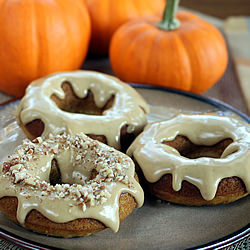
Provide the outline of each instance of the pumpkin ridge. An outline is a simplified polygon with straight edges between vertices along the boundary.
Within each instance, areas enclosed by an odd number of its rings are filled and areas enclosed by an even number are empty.
[[[148,9],[152,12],[154,12],[156,10],[152,7],[155,5],[152,5],[152,2],[154,1],[149,0],[151,1],[145,1],[147,6],[147,10]]]
[[[162,40],[161,39],[163,35],[163,34],[164,33],[160,32],[156,34],[152,43],[151,50],[149,53],[149,58],[151,58],[151,61],[153,57],[156,56],[155,50],[156,52],[157,51],[158,43],[158,42]],[[146,77],[151,83],[151,81],[153,82],[155,81],[151,78],[155,78],[155,73],[154,69],[152,72],[152,66],[149,64],[147,64],[147,69],[148,75]],[[159,74],[157,74],[157,79],[154,80],[157,82],[158,82]],[[153,61],[156,63],[160,64],[159,61]],[[143,79],[143,84],[146,80],[147,83],[147,79]],[[156,50],[155,49],[156,47]]]
[[[134,0],[135,7],[137,3],[138,4],[139,4],[139,9],[137,5],[137,8],[140,10],[138,12],[140,17],[141,16],[144,14],[144,9],[141,8],[140,4],[141,5],[143,5],[142,8],[143,6],[144,8],[146,4],[148,10],[148,5],[149,7],[148,2],[147,0],[144,1],[143,2],[143,4],[142,3],[142,2],[135,1]]]
[[[1,1],[0,2],[0,9],[1,7],[0,12],[0,16],[6,7],[8,1],[7,0],[3,0]]]
[[[182,46],[186,54],[186,55],[188,66],[186,65],[188,67],[189,75],[189,81],[187,91],[190,91],[192,89],[193,81],[193,75],[195,74],[191,64],[191,60],[188,49],[186,48],[185,44],[181,38],[178,33],[176,35],[180,41],[183,46]],[[186,77],[187,79],[187,76]]]
[[[137,52],[136,51],[134,47],[133,46],[137,47],[137,44],[140,44],[141,42],[145,42],[143,43],[146,44],[146,40],[149,40],[150,42],[149,35],[152,39],[151,40],[150,46],[151,47],[144,50],[144,55],[143,60],[140,60],[140,56],[136,55],[138,54],[136,52],[134,58],[135,57],[138,60],[142,62],[141,65],[138,65],[138,63],[135,63],[135,65],[132,65],[136,71],[139,66],[140,70],[141,71],[137,72],[136,77],[133,82],[143,82],[144,80],[144,73],[143,71],[147,72],[149,66],[145,65],[145,57],[150,58],[149,55],[153,45],[154,38],[152,38],[156,36],[156,31],[155,31],[150,28],[148,28],[143,31],[143,32],[136,36],[136,38],[127,49],[126,53],[125,54],[126,56],[124,62],[127,63],[131,64],[130,60],[128,60],[131,56],[131,52],[133,51]],[[125,80],[131,82],[131,77],[128,76],[128,79]],[[124,68],[127,68],[127,66],[124,66]],[[131,70],[130,73],[131,75]]]
[[[140,17],[141,15],[141,10],[140,12],[141,6],[138,6],[138,2],[139,4],[141,3],[137,1],[133,1],[134,6],[137,11],[137,13]],[[128,1],[129,0],[127,0],[127,1]],[[146,1],[145,0],[145,2],[146,2]]]
[[[124,50],[125,57],[124,57],[122,65],[124,66],[121,68],[127,68],[126,63],[132,64],[131,63],[129,59],[131,56],[131,51],[135,50],[134,49],[134,46],[136,46],[138,42],[146,33],[150,32],[150,28],[147,28],[138,35],[137,35],[138,33],[135,35],[133,40],[129,46],[130,47],[127,47],[126,51]],[[129,72],[128,77],[124,76],[121,78],[124,79],[124,80],[129,82],[131,81],[129,75],[132,72]],[[134,57],[137,57],[137,54],[134,54]],[[138,69],[138,64],[137,66],[136,64],[135,71],[137,67]],[[127,74],[125,71],[125,75]]]
[[[185,45],[185,44],[176,31],[175,31],[170,35],[176,39],[176,41],[172,44],[176,44],[177,40],[179,44],[178,48],[180,46],[181,46],[183,51],[181,52],[186,54],[184,56],[182,53],[182,58],[180,68],[183,71],[185,71],[184,76],[185,74],[185,82],[182,80],[182,83],[180,84],[182,77],[176,81],[172,88],[182,89],[189,92],[192,87],[193,75],[193,70],[191,66],[191,60],[187,49]],[[175,48],[174,51],[176,51]],[[185,57],[185,61],[184,60]],[[185,64],[183,63],[185,62]]]
[[[157,31],[153,30],[154,31],[150,30],[148,31],[150,31],[154,33],[154,34],[151,35],[151,42],[150,47],[147,47],[147,53],[144,54],[144,60],[145,58],[147,59],[145,60],[144,61],[144,64],[145,66],[145,61],[146,63],[147,61],[148,60],[150,60],[150,53],[152,49],[153,45],[153,43],[157,34]],[[147,63],[146,66],[146,67],[144,66],[144,71],[138,72],[138,76],[139,75],[141,79],[143,79],[143,77],[148,70],[149,65]],[[139,80],[141,81],[139,82],[143,82],[143,80]],[[154,35],[154,39],[153,37]]]
[[[126,62],[125,58],[129,49],[134,41],[132,42],[130,42],[128,46],[127,45],[126,50],[121,47],[120,48],[120,43],[112,47],[116,48],[119,47],[121,52],[120,53],[112,52],[110,56],[112,58],[111,63],[112,64],[112,61],[120,60],[122,67],[119,68],[119,78],[124,80],[125,81],[129,81],[127,77],[123,77],[124,73],[124,65]],[[129,29],[126,28],[127,25],[126,24],[121,27],[120,29],[124,29],[124,31],[125,32],[119,33],[123,35],[117,40],[127,40],[123,38],[125,38],[130,37],[132,41],[133,39],[133,38],[137,36],[138,32],[138,30],[143,30],[145,26],[145,24],[143,23],[136,24],[137,23],[131,23]],[[116,65],[112,65],[113,71],[117,74],[117,69]],[[112,38],[111,44],[113,43],[113,39]],[[136,26],[134,29],[135,24]],[[133,31],[133,33],[130,32]]]
[[[207,28],[207,34],[209,34],[210,39],[213,39],[213,43],[217,51],[217,53],[216,57],[220,57],[222,61],[224,58],[224,62],[220,61],[220,63],[217,62],[219,61],[215,61],[217,65],[213,67],[213,72],[209,78],[210,81],[208,85],[207,83],[207,88],[209,88],[215,83],[217,83],[224,73],[227,67],[228,58],[226,48],[226,44],[221,34],[218,29],[213,26],[208,22],[201,20],[203,21],[199,24]],[[198,85],[194,85],[193,91],[196,92],[196,86]],[[202,89],[201,89],[201,91],[205,91]],[[221,45],[224,44],[223,46]],[[198,90],[199,91],[200,93],[200,90]]]
[[[62,17],[62,21],[64,25],[64,27],[66,30],[67,34],[67,38],[71,39],[70,40],[70,45],[71,43],[73,47],[74,45],[74,51],[76,51],[76,48],[74,43],[73,40],[72,32],[69,26],[68,22],[69,21],[65,19],[69,16],[65,16],[67,17]],[[57,6],[61,9],[61,16],[65,11],[64,6],[62,6],[62,2],[57,0],[55,1]],[[75,55],[74,56],[75,58]]]
[[[204,91],[204,87],[208,89],[215,83],[220,79],[226,68],[227,63],[226,62],[224,68],[222,64],[214,65],[208,69],[204,67],[204,63],[213,57],[208,58],[207,55],[212,56],[204,51],[204,56],[206,56],[205,60],[198,59],[197,55],[202,56],[202,50],[200,49],[198,54],[194,49],[191,56],[189,58],[193,60],[196,58],[196,67],[192,66],[192,74],[194,76],[192,84],[190,91],[197,93],[200,93]],[[199,34],[199,37],[204,36],[203,40],[207,43],[208,37],[211,44],[212,43],[214,47],[214,52],[216,49],[217,57],[220,57],[222,48],[221,43],[224,42],[221,38],[221,35],[217,29],[209,23],[203,20],[196,21],[194,20],[194,27],[192,31],[194,32],[194,36]],[[184,45],[194,44],[192,42],[185,40]],[[206,81],[206,85],[202,86],[198,83]],[[181,38],[186,37],[186,33],[182,32],[183,36]],[[215,60],[211,60],[216,64],[219,63]],[[215,48],[215,44],[220,46]],[[203,61],[202,65],[198,62]],[[211,62],[206,64],[211,65]],[[214,78],[215,74],[218,77]],[[220,41],[218,45],[218,40]],[[192,65],[194,61],[191,62]],[[220,74],[217,72],[220,71]],[[205,76],[204,74],[205,71]]]
[[[192,86],[200,85],[200,82],[204,82],[203,77],[203,65],[201,65],[200,61],[205,62],[203,61],[205,60],[200,60],[201,55],[202,54],[197,52],[198,48],[194,42],[195,38],[199,32],[199,36],[200,36],[207,33],[204,28],[208,28],[204,26],[201,30],[197,29],[197,25],[201,24],[200,23],[200,19],[197,23],[197,21],[192,19],[193,22],[190,22],[189,20],[181,22],[183,23],[183,29],[178,31],[178,34],[180,38],[185,46],[184,47],[187,52],[189,56],[188,57],[190,62],[192,79],[191,85],[189,91],[193,91],[193,87]],[[186,29],[185,29],[188,24],[189,31],[187,34]],[[189,34],[192,33],[192,35]],[[200,52],[200,48],[199,51]]]
[[[191,71],[190,77],[191,77],[190,81],[190,85],[188,89],[186,90],[191,91],[192,91],[193,85],[195,85],[199,84],[201,80],[201,75],[200,77],[201,69],[197,70],[197,68],[199,65],[199,59],[193,55],[197,55],[197,51],[195,51],[192,49],[190,49],[189,45],[193,43],[191,42],[190,42],[186,35],[186,27],[188,24],[189,32],[192,32],[197,33],[197,20],[198,20],[198,24],[201,20],[202,19],[190,19],[188,20],[183,20],[182,23],[182,30],[176,30],[176,33],[181,41],[182,41],[183,47],[186,52],[188,56],[187,56],[189,63],[190,73]],[[192,25],[191,27],[190,29],[190,25]],[[202,31],[205,33],[203,29]],[[195,57],[196,60],[194,60]],[[199,78],[196,77],[199,76]],[[188,47],[187,45],[188,43]]]
[[[196,51],[193,50],[192,45],[190,48],[190,44],[191,44],[185,35],[187,33],[181,32],[179,32],[178,35],[182,42],[184,46],[183,46],[185,50],[187,53],[190,67],[191,73],[191,79],[190,83],[191,83],[189,88],[188,91],[191,91],[192,89],[192,85],[197,84],[199,84],[200,80],[199,78],[201,77],[200,74],[201,69],[196,70],[199,66],[199,59],[195,56],[194,58],[194,55],[197,55]]]
[[[161,40],[161,46],[158,48],[166,48],[165,56],[160,55],[160,60],[162,65],[170,65],[166,69],[160,66],[158,74],[160,79],[157,81],[158,85],[164,84],[164,83],[168,85],[168,87],[186,90],[184,91],[189,91],[191,87],[192,81],[192,77],[190,65],[190,60],[187,52],[183,42],[175,31],[164,31],[160,31],[164,34]],[[171,67],[175,68],[177,70],[171,70]],[[172,57],[172,62],[168,59]]]
[[[36,21],[37,26],[36,28],[37,34],[38,46],[37,65],[37,72],[41,71],[38,75],[38,78],[48,73],[48,68],[50,71],[51,65],[51,60],[49,56],[50,54],[50,49],[48,43],[47,37],[49,36],[48,31],[48,26],[47,22],[43,21],[47,19],[45,15],[48,15],[48,8],[40,1],[37,2],[39,3],[34,3],[32,4],[36,4],[36,15],[37,23]],[[41,39],[40,33],[41,29],[44,34],[47,34]],[[32,82],[35,79],[31,79]],[[46,55],[45,57],[43,56]]]
[[[34,22],[34,30],[35,28],[34,34],[36,34],[32,37],[34,37],[33,45],[32,46],[33,50],[35,46],[36,55],[35,62],[36,67],[36,71],[35,73],[37,76],[40,68],[40,61],[41,55],[40,51],[39,38],[38,33],[39,35],[38,26],[37,14],[37,10],[36,6],[38,6],[33,3],[35,2],[32,2],[32,7],[33,9],[32,13],[34,14],[32,18],[33,18]]]

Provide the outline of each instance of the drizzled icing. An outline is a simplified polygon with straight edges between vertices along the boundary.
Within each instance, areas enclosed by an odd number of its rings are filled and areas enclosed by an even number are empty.
[[[27,214],[33,209],[37,210],[50,220],[59,223],[67,222],[79,218],[93,218],[102,222],[102,223],[116,232],[119,227],[119,198],[122,193],[129,193],[135,198],[138,207],[142,206],[144,197],[142,188],[134,178],[135,171],[133,161],[127,156],[106,145],[93,140],[82,134],[75,136],[64,135],[52,136],[48,139],[43,141],[40,137],[33,141],[25,140],[5,162],[0,165],[0,198],[7,196],[17,197],[18,201],[17,219],[20,224],[24,224]],[[51,167],[51,163],[54,158],[57,162],[61,173],[62,184],[51,185],[49,182]],[[96,176],[90,177],[94,169]]]
[[[149,107],[143,99],[133,88],[114,77],[109,76],[105,74],[89,71],[76,71],[74,72],[65,72],[52,74],[44,78],[39,79],[30,84],[23,99],[21,101],[17,110],[17,119],[25,125],[30,122],[36,119],[41,119],[46,126],[41,137],[48,137],[49,133],[60,134],[64,132],[71,134],[77,134],[81,132],[88,134],[104,135],[107,139],[108,144],[120,150],[120,133],[121,129],[124,125],[128,125],[128,133],[137,133],[141,131],[147,122],[145,113],[149,113]],[[75,93],[80,98],[85,98],[89,90],[93,93],[95,102],[98,108],[103,107],[113,94],[115,97],[113,105],[110,109],[104,111],[102,115],[91,115],[71,113],[59,109],[55,103],[50,97],[54,94],[63,100],[65,94],[61,86],[64,81],[70,82]]]
[[[143,133],[140,134],[128,149],[127,154],[134,157],[142,170],[146,179],[151,183],[158,181],[165,174],[172,174],[172,186],[175,191],[180,191],[183,179],[198,187],[204,200],[212,200],[216,193],[219,182],[224,178],[229,177],[236,176],[242,179],[248,192],[250,191],[250,129],[249,125],[235,118],[231,117],[212,115],[190,115],[180,114],[175,117],[166,121],[157,122],[147,125]],[[219,159],[204,157],[193,159],[188,159],[183,156],[174,148],[162,143],[164,141],[171,141],[178,135],[182,135],[187,137],[193,144],[211,146],[226,138],[230,138],[234,141],[224,151]]]

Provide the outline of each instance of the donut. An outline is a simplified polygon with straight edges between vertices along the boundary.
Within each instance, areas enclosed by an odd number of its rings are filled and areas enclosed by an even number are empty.
[[[169,120],[157,122],[147,125],[144,130],[136,139],[128,149],[127,154],[133,158],[145,178],[145,186],[152,195],[166,201],[186,205],[200,206],[201,205],[213,205],[232,202],[248,195],[250,190],[250,129],[249,125],[235,117],[212,114],[179,114]]]
[[[52,135],[44,141],[40,136],[32,141],[26,139],[0,166],[0,210],[10,219],[28,229],[43,234],[64,237],[87,236],[107,228],[117,233],[120,221],[124,220],[136,207],[143,206],[144,194],[136,176],[133,161],[126,155],[96,140],[93,140],[82,133],[78,135],[69,135],[65,133],[61,135]]]
[[[74,135],[83,132],[92,138],[98,140],[124,152],[134,139],[143,129],[147,122],[146,115],[149,111],[149,107],[142,97],[131,87],[127,84],[122,82],[116,78],[105,74],[89,71],[75,71],[69,72],[55,73],[35,81],[30,84],[16,111],[17,120],[23,130],[29,139],[34,139],[40,136],[46,139],[50,133],[55,134],[61,134],[64,132]]]

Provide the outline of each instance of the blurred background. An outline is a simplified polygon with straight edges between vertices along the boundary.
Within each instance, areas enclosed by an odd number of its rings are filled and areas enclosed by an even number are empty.
[[[250,0],[197,0],[182,0],[180,4],[184,7],[190,8],[216,17],[224,19],[230,16],[240,15],[249,16],[250,16]]]

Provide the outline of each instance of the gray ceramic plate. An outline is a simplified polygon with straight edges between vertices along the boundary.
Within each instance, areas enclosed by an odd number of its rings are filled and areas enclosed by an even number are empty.
[[[32,249],[57,248],[68,249],[177,249],[190,248],[200,246],[205,249],[219,247],[217,248],[228,246],[234,244],[247,244],[247,240],[249,236],[250,208],[250,198],[249,196],[231,204],[225,205],[201,207],[189,207],[166,203],[153,198],[146,195],[145,202],[143,207],[134,211],[120,226],[119,232],[115,234],[108,229],[89,237],[83,238],[64,239],[53,237],[48,237],[31,232],[13,223],[0,213],[0,236],[8,241],[20,246]],[[209,112],[229,113],[240,117],[248,123],[250,118],[231,107],[218,101],[191,94],[184,92],[160,88],[155,88],[137,85],[136,88],[144,97],[151,107],[151,112],[148,117],[150,121],[166,119],[179,112],[192,113],[205,113]],[[2,161],[25,137],[15,120],[14,111],[18,101],[0,107],[0,160]]]

